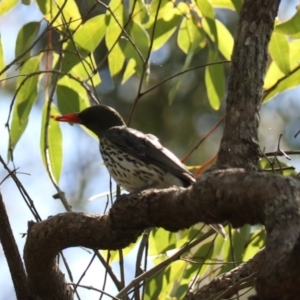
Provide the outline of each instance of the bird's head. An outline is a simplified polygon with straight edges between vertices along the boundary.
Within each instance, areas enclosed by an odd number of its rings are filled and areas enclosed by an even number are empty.
[[[116,126],[120,126],[125,125],[125,123],[121,116],[117,111],[112,108],[108,106],[102,105],[97,106],[93,106],[89,107],[78,113],[73,113],[56,117],[53,118],[57,121],[82,124],[97,135],[101,139],[109,128]]]

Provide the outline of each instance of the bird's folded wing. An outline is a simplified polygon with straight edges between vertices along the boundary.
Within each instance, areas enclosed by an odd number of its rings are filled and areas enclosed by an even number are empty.
[[[195,182],[195,178],[186,168],[174,154],[167,149],[162,146],[159,141],[156,137],[150,134],[145,134],[137,130],[123,126],[116,126],[118,127],[113,127],[108,130],[105,135],[105,138],[114,143],[118,148],[132,156],[137,158],[146,163],[155,165],[167,172],[169,172],[174,175],[178,177],[188,184],[185,185],[187,186]]]

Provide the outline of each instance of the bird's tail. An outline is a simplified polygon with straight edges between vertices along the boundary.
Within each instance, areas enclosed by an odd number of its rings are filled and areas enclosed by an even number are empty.
[[[227,239],[226,237],[226,233],[224,227],[220,224],[211,224],[210,226],[218,233],[226,240]]]

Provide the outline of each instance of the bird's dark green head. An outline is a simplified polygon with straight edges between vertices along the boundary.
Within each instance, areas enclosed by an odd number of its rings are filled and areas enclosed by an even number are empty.
[[[102,105],[97,106],[92,106],[83,110],[79,113],[75,113],[61,116],[59,117],[55,117],[55,120],[65,122],[74,123],[78,123],[83,125],[93,132],[101,139],[109,128],[116,126],[120,126],[125,125],[125,123],[121,116],[117,111],[112,108],[108,106]]]

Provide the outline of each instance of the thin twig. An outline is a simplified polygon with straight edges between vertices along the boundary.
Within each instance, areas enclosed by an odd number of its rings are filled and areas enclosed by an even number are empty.
[[[75,292],[76,290],[84,276],[86,275],[86,273],[90,267],[96,256],[96,253],[94,253],[91,259],[86,268],[81,275],[77,283],[74,288]]]
[[[206,67],[212,65],[228,63],[232,62],[231,61],[223,60],[225,61],[220,61],[208,63],[187,69],[173,75],[161,81],[157,84],[153,86],[147,90],[144,90],[146,91],[140,93],[140,97],[144,96],[146,94],[155,89],[161,85],[171,80],[188,72],[198,69]]]
[[[140,79],[138,88],[137,95],[134,101],[129,118],[127,124],[130,125],[133,115],[137,105],[138,101],[141,97],[141,92],[145,74],[146,73],[147,65],[148,65],[151,53],[153,47],[155,30],[156,30],[156,25],[159,11],[161,4],[161,0],[159,0],[158,3],[157,8],[154,19],[153,25],[153,29],[151,34],[150,43],[145,61],[144,61],[142,70],[141,79]]]
[[[263,97],[262,101],[265,101],[264,100],[271,92],[277,88],[280,83],[290,76],[296,72],[300,69],[300,65],[288,73],[284,76],[277,80],[277,82],[272,86],[268,89],[264,90]],[[297,134],[298,136],[298,133]]]
[[[68,34],[68,38],[71,42],[75,50],[75,54],[80,60],[81,64],[83,67],[88,78],[84,81],[86,82],[90,82],[93,89],[93,94],[97,96],[97,92],[93,81],[93,77],[95,73],[93,70],[91,74],[90,75],[87,69],[85,64],[83,62],[84,60],[75,42],[73,37],[74,33],[78,30],[81,25],[80,23],[77,28],[71,32],[69,28],[69,26],[67,26],[67,22],[63,13],[62,14],[62,19],[65,25],[66,30]],[[94,100],[97,99],[96,103],[99,105],[101,104],[100,100],[99,99],[95,97]],[[95,70],[94,65],[93,67],[91,63],[89,65],[92,71],[93,69]]]
[[[235,254],[233,241],[232,230],[231,224],[228,224],[229,228],[228,232],[229,232],[230,249],[232,260],[234,263],[234,267],[237,267]],[[240,299],[239,296],[238,290],[237,292],[237,299]]]
[[[75,283],[67,283],[70,285],[74,285],[83,288],[99,292],[100,293],[101,293],[110,297],[114,300],[121,300],[121,299],[114,296],[108,293],[103,290],[98,289],[91,286],[83,285],[78,285]]]
[[[49,153],[48,135],[51,107],[59,78],[59,74],[57,73],[53,75],[54,79],[53,80],[53,85],[47,102],[46,111],[45,123],[44,130],[44,148],[43,150],[46,163],[46,169],[50,179],[52,183],[57,191],[57,193],[55,197],[60,199],[62,203],[66,210],[66,211],[70,212],[72,211],[72,207],[71,206],[68,202],[65,196],[65,194],[60,188],[54,176],[51,164]],[[58,62],[58,66],[59,70],[61,69],[63,61],[62,48],[62,44],[60,44],[59,57]]]
[[[194,151],[198,149],[203,142],[221,125],[225,119],[225,114],[224,116],[220,118],[218,122],[209,130],[203,138],[201,138],[199,142],[193,147],[191,151],[184,156],[181,160],[184,163],[191,155]]]
[[[214,234],[215,234],[215,230],[212,229],[194,241],[190,242],[183,247],[174,254],[165,260],[148,271],[137,277],[132,280],[132,282],[119,292],[116,297],[122,298],[123,297],[132,289],[137,286],[138,286],[141,281],[151,278],[164,269],[173,262],[179,259],[180,259],[181,255],[198,244]]]
[[[41,221],[42,220],[36,208],[35,207],[33,200],[32,200],[24,187],[14,172],[10,170],[10,169],[3,159],[1,155],[0,156],[0,161],[5,169],[6,169],[15,183],[21,195],[29,209],[32,214],[37,222]]]
[[[28,283],[28,280],[21,257],[13,234],[7,213],[3,199],[0,192],[0,239],[10,272],[14,286],[15,291],[18,299],[30,299],[30,291]]]
[[[124,264],[123,249],[118,249],[119,256],[119,260],[120,274],[121,282],[122,286],[125,286],[125,275]]]
[[[109,257],[108,255],[107,262],[104,258],[99,252],[100,251],[94,250],[96,253],[97,258],[98,258],[111,278],[115,285],[119,291],[123,288],[120,281],[114,273],[110,265],[109,264]]]
[[[97,66],[97,71],[107,59],[109,55],[117,44],[123,33],[125,34],[126,31],[125,30],[129,23],[130,23],[132,14],[130,14],[128,21],[122,26],[119,25],[122,31],[121,32],[117,38],[116,40],[103,58]],[[99,0],[96,1],[102,5],[107,9],[109,9],[110,12],[114,18],[116,21],[116,19],[113,13],[110,9],[106,4]],[[137,49],[137,48],[133,42],[132,42],[130,38],[129,41],[132,43],[133,47]],[[138,51],[137,53],[139,53]]]
[[[60,15],[67,2],[68,1],[64,1],[62,6],[59,8],[57,13],[52,20],[41,34],[33,43],[18,56],[8,64],[1,70],[0,71],[0,76],[7,70],[25,56],[28,52],[32,50],[37,43],[41,40],[48,31],[48,30],[52,28],[52,26],[57,19]]]
[[[135,277],[136,277],[140,276],[143,272],[143,270],[141,270],[141,262],[143,257],[144,251],[144,249],[146,253],[146,250],[148,246],[148,241],[150,233],[152,229],[153,228],[149,228],[145,230],[141,239],[141,240],[136,257],[135,268]],[[137,286],[134,291],[135,299],[138,300],[140,299],[139,293],[140,295],[139,289]],[[144,255],[145,259],[146,261],[147,259],[147,258],[146,254]],[[146,269],[147,268],[143,269],[146,270]]]

